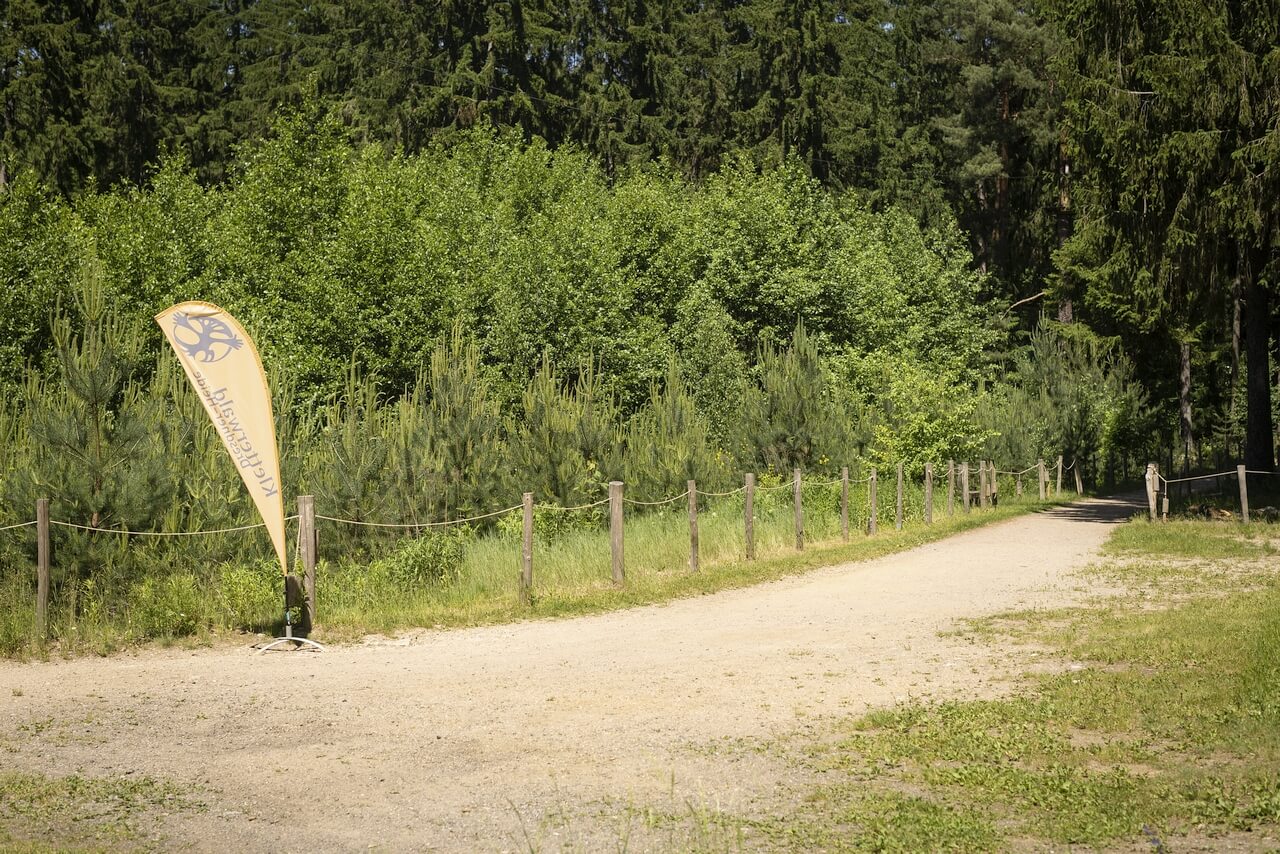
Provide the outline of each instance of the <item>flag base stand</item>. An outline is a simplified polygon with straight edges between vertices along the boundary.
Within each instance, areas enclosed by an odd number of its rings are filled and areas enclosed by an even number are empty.
[[[285,636],[275,639],[270,643],[258,649],[260,654],[279,647],[284,644],[293,644],[292,650],[310,650],[323,653],[324,647],[320,644],[307,638],[295,637],[292,633],[292,627],[289,623],[285,625]]]
[[[292,576],[285,575],[284,637],[276,637],[273,641],[258,649],[260,654],[291,643],[293,651],[306,650],[320,652],[324,652],[324,646],[308,638],[294,636],[293,631],[291,604],[295,590],[291,590],[291,583],[295,589],[297,583]]]

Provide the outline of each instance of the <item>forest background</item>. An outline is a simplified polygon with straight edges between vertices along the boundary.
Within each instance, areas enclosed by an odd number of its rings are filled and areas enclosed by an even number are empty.
[[[28,520],[36,497],[52,497],[57,518],[94,528],[176,531],[249,523],[252,512],[150,317],[179,299],[207,299],[228,308],[255,334],[273,379],[288,488],[352,519],[441,520],[507,506],[524,491],[566,506],[596,499],[615,477],[641,498],[677,494],[691,476],[715,489],[749,472],[818,471],[987,457],[1009,467],[1059,455],[1078,463],[1089,485],[1115,486],[1153,459],[1183,468],[1243,457],[1252,470],[1274,468],[1275,308],[1280,145],[1280,4],[1273,0],[1171,4],[1090,0],[942,2],[480,3],[9,0],[0,22],[0,523]],[[108,565],[121,585],[138,585],[155,567],[129,564],[117,544],[67,532],[59,547],[69,600]],[[30,543],[6,541],[6,564],[28,563]]]

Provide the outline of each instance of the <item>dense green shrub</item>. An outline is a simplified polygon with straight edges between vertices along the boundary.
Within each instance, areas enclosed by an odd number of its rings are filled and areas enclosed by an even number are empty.
[[[208,597],[198,590],[196,580],[191,574],[175,573],[162,578],[147,578],[131,587],[129,594],[129,621],[132,635],[139,639],[176,638],[195,634],[199,629],[209,625],[211,616],[204,610]]]
[[[457,579],[462,562],[464,545],[470,535],[462,529],[448,529],[441,531],[430,531],[404,540],[386,557],[377,562],[381,570],[394,585],[402,590],[417,589],[425,586],[448,583]]]
[[[260,561],[248,564],[226,564],[220,567],[217,583],[217,590],[222,619],[231,627],[244,630],[258,630],[278,619],[283,600],[283,581],[278,563],[274,561]]]

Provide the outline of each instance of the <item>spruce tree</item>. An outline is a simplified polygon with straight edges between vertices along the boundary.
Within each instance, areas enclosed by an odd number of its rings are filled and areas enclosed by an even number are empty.
[[[697,480],[701,489],[711,491],[721,489],[728,480],[728,460],[711,447],[706,423],[686,385],[677,361],[669,361],[665,382],[652,388],[649,403],[631,419],[627,431],[625,477],[630,495],[642,501],[660,501],[685,491],[689,479]]]
[[[1238,278],[1245,297],[1245,337],[1249,366],[1246,465],[1267,471],[1275,466],[1269,372],[1272,283],[1276,277],[1280,186],[1275,128],[1280,110],[1280,77],[1274,70],[1274,48],[1280,28],[1280,5],[1273,0],[1231,4],[1205,0],[1173,7],[1136,3],[1052,3],[1063,31],[1072,34],[1061,59],[1075,161],[1081,166],[1079,227],[1062,256],[1063,265],[1084,284],[1086,301],[1117,320],[1137,352],[1144,351],[1153,331],[1168,330],[1154,339],[1171,352],[1196,335],[1196,325],[1209,305],[1222,300],[1213,294],[1214,283]]]
[[[155,530],[175,500],[175,477],[169,461],[162,454],[164,398],[150,392],[142,377],[141,335],[136,323],[123,319],[108,305],[95,269],[89,265],[76,300],[81,325],[78,331],[65,311],[54,320],[53,334],[57,357],[57,371],[48,378],[32,373],[23,398],[35,454],[25,482],[20,484],[20,503],[33,507],[35,498],[48,497],[54,518],[94,530]],[[62,548],[57,566],[68,582],[73,599],[78,583],[109,563],[107,555],[124,543],[120,538],[72,530],[57,539]]]
[[[755,460],[776,473],[787,476],[796,466],[807,471],[830,471],[846,464],[850,455],[850,428],[831,392],[824,365],[815,342],[802,323],[797,325],[789,347],[781,351],[768,340],[760,347],[757,368],[760,383],[749,392],[747,424]]]

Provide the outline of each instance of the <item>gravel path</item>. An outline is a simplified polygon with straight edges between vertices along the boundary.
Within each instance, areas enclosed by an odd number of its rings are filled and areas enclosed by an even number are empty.
[[[1017,654],[944,633],[961,619],[1015,608],[1054,607],[1079,601],[1085,591],[1073,572],[1091,560],[1114,524],[1134,513],[1134,504],[1097,499],[1012,520],[874,561],[836,566],[756,587],[592,617],[416,634],[385,643],[335,648],[324,654],[251,655],[246,649],[147,652],[115,658],[0,665],[0,749],[6,767],[50,774],[147,775],[191,788],[207,809],[170,816],[163,827],[179,845],[203,851],[493,850],[635,848],[630,824],[640,807],[656,803],[741,810],[793,793],[798,784],[784,764],[743,746],[818,730],[823,722],[912,697],[993,694],[1026,664]]]

